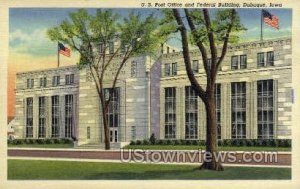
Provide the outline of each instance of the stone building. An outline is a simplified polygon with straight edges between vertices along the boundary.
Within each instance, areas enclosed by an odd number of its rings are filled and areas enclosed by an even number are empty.
[[[113,96],[107,115],[109,119],[111,145],[114,149],[123,146],[132,140],[139,140],[149,138],[152,132],[162,139],[205,139],[205,110],[202,101],[198,98],[190,87],[189,81],[186,75],[182,54],[176,49],[169,46],[163,46],[161,53],[156,58],[148,56],[134,57],[128,60],[121,73],[116,85],[117,89]],[[292,50],[290,37],[280,39],[245,43],[229,46],[227,55],[224,60],[218,73],[216,91],[218,131],[220,139],[239,138],[291,138],[292,86]],[[18,73],[16,77],[16,109],[14,130],[16,138],[76,138],[78,146],[87,147],[103,147],[104,138],[100,107],[100,103],[94,82],[88,69],[79,69],[76,65],[72,66]],[[191,53],[193,70],[201,84],[205,84],[205,75],[199,52],[196,50]],[[115,69],[113,64],[105,76],[104,93],[106,93],[111,89],[113,76]]]
[[[258,138],[291,138],[292,88],[292,50],[290,37],[280,39],[242,43],[235,45],[229,46],[226,56],[217,75],[216,88],[216,112],[218,128],[218,139],[243,138],[255,139]],[[167,139],[205,139],[206,133],[206,121],[204,104],[195,94],[186,75],[183,57],[182,53],[178,53],[164,54],[162,58],[162,76],[160,80],[160,138]],[[206,77],[201,57],[198,50],[191,52],[192,67],[201,85],[205,87]]]

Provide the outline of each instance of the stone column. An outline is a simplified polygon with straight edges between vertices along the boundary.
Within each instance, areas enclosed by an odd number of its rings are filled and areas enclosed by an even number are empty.
[[[65,138],[65,95],[60,95],[59,98],[59,107],[60,105],[59,110],[60,111],[59,118],[59,130],[60,134],[59,137],[61,138]]]

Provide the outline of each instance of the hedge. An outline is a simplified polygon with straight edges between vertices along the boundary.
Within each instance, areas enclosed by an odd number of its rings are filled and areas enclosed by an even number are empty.
[[[29,144],[38,144],[36,145],[43,144],[72,144],[74,140],[66,138],[62,138],[60,139],[21,139],[7,140],[7,143],[10,144],[14,145]]]
[[[291,139],[225,139],[221,140],[218,140],[218,146],[233,146],[242,147],[247,146],[252,147],[250,146],[257,147],[261,146],[276,147],[290,147],[292,146],[291,142],[292,143]],[[202,140],[185,140],[179,139],[169,140],[165,139],[161,140],[151,140],[147,140],[146,139],[142,140],[131,141],[129,145],[197,145],[204,146],[206,141]]]

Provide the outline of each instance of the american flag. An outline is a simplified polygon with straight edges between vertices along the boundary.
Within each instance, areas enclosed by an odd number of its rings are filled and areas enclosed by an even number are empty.
[[[263,21],[268,25],[277,29],[279,29],[279,20],[277,16],[273,15],[267,11],[266,10],[262,10]]]
[[[59,53],[64,55],[65,56],[70,57],[71,53],[69,52],[71,52],[69,48],[66,47],[61,43],[59,41],[58,46]]]

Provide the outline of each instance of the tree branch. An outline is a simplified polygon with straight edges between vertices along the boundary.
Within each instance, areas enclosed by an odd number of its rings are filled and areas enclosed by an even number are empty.
[[[177,9],[173,9],[173,14],[176,20],[176,21],[180,28],[179,28],[181,35],[182,39],[182,43],[184,60],[185,65],[187,74],[193,88],[202,100],[206,98],[206,93],[200,85],[196,79],[193,72],[191,68],[191,63],[190,59],[188,41],[187,36],[187,32],[179,12]]]

